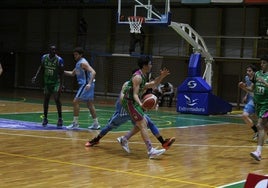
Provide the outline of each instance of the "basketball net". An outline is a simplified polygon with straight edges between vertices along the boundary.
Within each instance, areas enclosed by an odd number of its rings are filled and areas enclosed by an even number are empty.
[[[144,17],[136,16],[132,16],[128,17],[128,18],[130,29],[130,33],[141,33],[141,31],[142,23],[143,23],[145,19]]]

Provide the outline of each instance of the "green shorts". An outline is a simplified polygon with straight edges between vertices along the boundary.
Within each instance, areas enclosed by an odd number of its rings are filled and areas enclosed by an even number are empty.
[[[263,118],[263,117],[268,110],[268,104],[255,104],[256,113],[259,118]]]
[[[44,89],[44,94],[51,94],[59,92],[60,83],[54,83],[52,84],[45,84]]]

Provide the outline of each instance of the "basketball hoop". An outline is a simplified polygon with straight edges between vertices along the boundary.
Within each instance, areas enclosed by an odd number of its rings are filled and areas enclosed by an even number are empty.
[[[143,24],[145,20],[145,18],[144,17],[138,16],[129,16],[128,18],[130,29],[130,33],[141,33],[142,22]]]

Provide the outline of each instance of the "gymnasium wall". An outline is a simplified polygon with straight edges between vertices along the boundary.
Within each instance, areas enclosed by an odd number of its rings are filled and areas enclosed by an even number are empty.
[[[0,17],[0,60],[6,70],[0,80],[0,88],[27,88],[40,89],[40,86],[31,84],[31,79],[39,66],[41,54],[46,53],[49,44],[55,44],[59,50],[59,54],[64,58],[66,69],[71,70],[74,66],[72,51],[78,44],[86,49],[86,57],[91,60],[93,66],[97,72],[96,93],[103,95],[117,94],[122,83],[130,76],[130,72],[136,67],[136,57],[127,57],[129,45],[129,25],[116,25],[115,18],[117,7],[110,6],[106,7],[77,7],[73,8],[56,6],[57,7],[7,8],[0,10]],[[215,59],[213,66],[213,92],[219,96],[231,102],[236,102],[240,100],[241,94],[237,87],[237,82],[244,78],[245,68],[249,63],[257,63],[259,56],[268,52],[268,42],[265,29],[268,24],[267,6],[171,6],[172,16],[172,21],[177,22],[188,23],[203,37],[210,52]],[[146,37],[145,47],[146,53],[157,57],[154,66],[155,76],[160,68],[165,66],[170,69],[172,73],[165,81],[170,81],[176,88],[187,76],[188,57],[192,52],[192,47],[174,31],[170,27],[156,26],[144,26]],[[80,18],[85,18],[88,25],[87,33],[81,35],[78,31]],[[71,91],[76,90],[76,81],[72,78],[66,78],[66,90]],[[125,54],[115,56],[111,54]],[[138,44],[135,50],[139,51]]]

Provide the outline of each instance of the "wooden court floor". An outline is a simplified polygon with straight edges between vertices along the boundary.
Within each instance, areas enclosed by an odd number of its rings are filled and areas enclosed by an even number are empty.
[[[263,160],[259,162],[254,161],[248,154],[255,149],[256,143],[252,141],[252,132],[245,124],[231,120],[239,118],[229,116],[211,117],[182,115],[175,112],[175,108],[164,109],[159,109],[158,118],[169,118],[171,123],[163,127],[159,122],[161,134],[166,137],[176,136],[176,141],[171,148],[157,159],[149,160],[147,154],[146,149],[139,133],[132,138],[129,144],[131,153],[126,153],[117,142],[116,138],[125,134],[127,130],[113,131],[106,135],[96,147],[88,148],[83,147],[86,141],[98,134],[98,131],[90,131],[84,128],[78,131],[56,130],[50,130],[42,129],[38,130],[24,129],[0,128],[0,187],[36,187],[40,188],[53,187],[112,187],[161,187],[196,188],[219,187],[246,179],[248,173],[268,174],[268,149],[266,144],[263,150]],[[26,112],[42,112],[42,106],[40,102],[33,103],[17,100],[8,100],[8,98],[42,98],[42,93],[32,95],[25,93],[7,95],[1,91],[0,98],[0,115],[9,114],[20,114]],[[96,100],[97,109],[104,109],[106,104],[103,100]],[[151,138],[154,146],[161,148],[159,143],[152,135]],[[71,106],[65,104],[65,100],[63,103],[65,111],[72,110]],[[53,103],[49,111],[56,112]],[[102,128],[108,116],[102,120]],[[73,99],[66,97],[67,102]],[[109,112],[99,111],[104,114]],[[35,126],[41,126],[39,122]],[[184,124],[188,126],[179,126]]]

